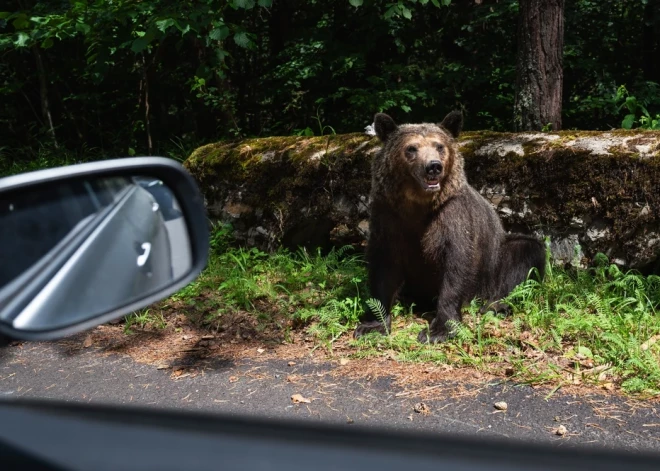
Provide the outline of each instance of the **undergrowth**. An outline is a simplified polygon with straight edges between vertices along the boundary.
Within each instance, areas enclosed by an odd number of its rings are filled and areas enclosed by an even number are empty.
[[[255,248],[248,249],[231,247],[231,228],[218,226],[213,230],[212,251],[208,267],[198,279],[170,299],[200,307],[206,323],[219,322],[229,313],[245,312],[265,329],[278,325],[287,340],[292,330],[302,329],[321,347],[331,352],[337,341],[347,342],[355,357],[389,356],[399,361],[430,362],[470,366],[535,384],[550,383],[558,385],[592,383],[611,389],[620,387],[628,393],[660,394],[660,317],[657,311],[660,301],[660,277],[642,275],[634,271],[623,271],[599,254],[590,268],[559,268],[553,265],[548,255],[546,278],[542,284],[530,279],[516,288],[505,300],[512,308],[512,314],[505,317],[489,312],[480,315],[477,299],[464,309],[463,322],[454,326],[454,337],[441,345],[421,345],[416,340],[420,328],[427,328],[427,321],[420,318],[414,306],[395,305],[390,335],[371,334],[354,341],[351,334],[367,305],[383,319],[385,313],[377,301],[369,298],[366,282],[366,268],[361,256],[346,248],[333,250],[329,253],[280,250],[267,254]]]

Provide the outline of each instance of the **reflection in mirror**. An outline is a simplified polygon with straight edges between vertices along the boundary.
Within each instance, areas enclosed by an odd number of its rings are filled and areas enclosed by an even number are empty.
[[[172,191],[159,180],[145,176],[135,176],[78,178],[0,194],[0,322],[10,323],[16,330],[41,331],[67,327],[112,311],[168,287],[188,274],[192,268],[192,255],[188,229],[180,207]]]

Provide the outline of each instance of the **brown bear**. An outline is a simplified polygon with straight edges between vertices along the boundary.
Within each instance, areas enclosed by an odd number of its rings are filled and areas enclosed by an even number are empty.
[[[439,125],[426,123],[397,125],[389,115],[376,113],[374,122],[375,132],[384,145],[373,160],[370,212],[370,232],[367,248],[368,275],[371,297],[379,300],[386,314],[385,326],[369,308],[353,334],[357,338],[371,331],[390,332],[390,311],[402,286],[415,300],[430,301],[436,298],[434,305],[436,314],[429,327],[419,334],[418,341],[435,343],[445,340],[450,334],[449,320],[461,322],[461,307],[476,297],[486,302],[485,307],[493,305],[496,311],[506,310],[506,305],[499,302],[532,273],[543,279],[545,264],[545,248],[541,241],[532,236],[506,233],[493,207],[467,182],[463,160],[455,141],[462,129],[463,117],[461,112],[454,111],[448,114]]]

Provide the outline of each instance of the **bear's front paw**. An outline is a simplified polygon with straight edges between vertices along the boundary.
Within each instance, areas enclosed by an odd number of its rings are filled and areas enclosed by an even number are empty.
[[[358,325],[354,332],[354,338],[358,338],[371,332],[378,332],[384,335],[387,335],[387,330],[384,324],[377,320],[375,321],[364,322]]]
[[[427,329],[423,329],[418,336],[418,342],[425,344],[434,344],[441,343],[449,339],[452,336],[446,331],[437,331],[439,332],[430,331]]]

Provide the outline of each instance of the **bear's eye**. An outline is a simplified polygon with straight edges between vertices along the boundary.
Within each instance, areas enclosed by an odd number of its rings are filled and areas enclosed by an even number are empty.
[[[445,147],[443,144],[438,144],[437,143],[436,148],[438,152],[443,152]]]
[[[411,145],[406,148],[406,152],[411,154],[417,152],[417,147],[413,145]]]

